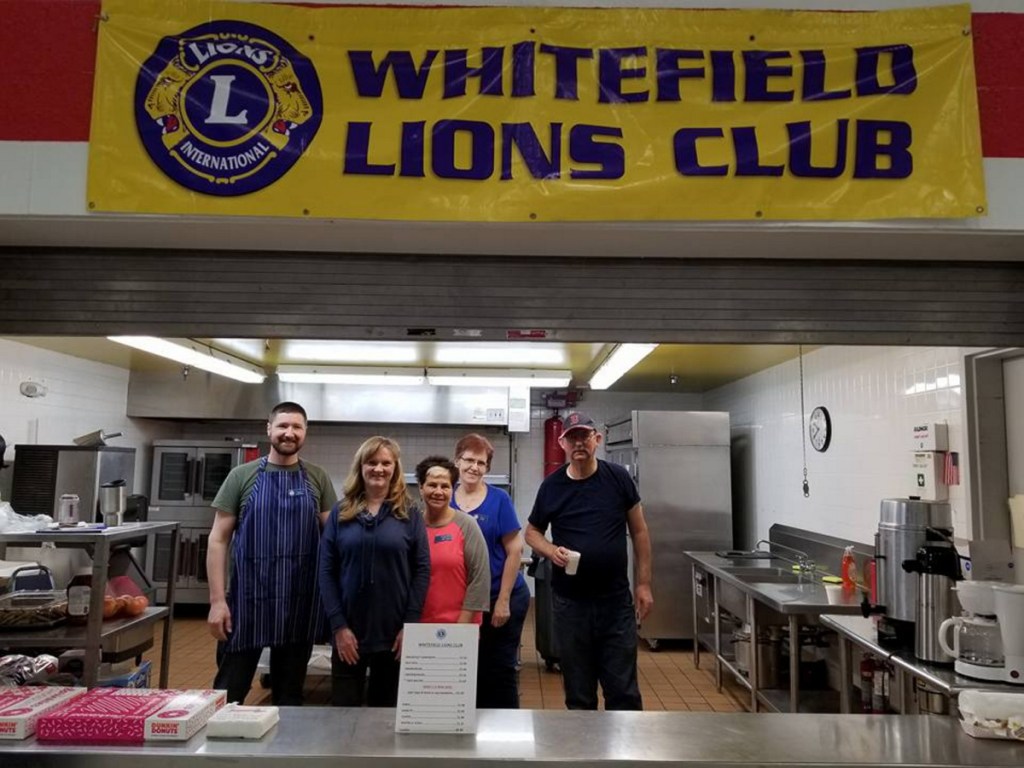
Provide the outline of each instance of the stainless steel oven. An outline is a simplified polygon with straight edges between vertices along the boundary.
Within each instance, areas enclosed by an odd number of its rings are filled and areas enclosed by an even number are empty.
[[[179,570],[176,585],[176,603],[202,603],[208,601],[208,582],[206,574],[206,556],[210,526],[186,527],[179,528],[178,552]],[[157,599],[161,602],[165,602],[167,583],[172,563],[171,535],[157,535],[149,567],[150,577],[157,589]],[[184,598],[177,593],[185,593]]]
[[[222,483],[232,469],[246,460],[247,450],[256,448],[234,441],[165,440],[155,442],[149,520],[154,521],[176,521],[180,523],[178,551],[172,553],[170,535],[158,536],[147,561],[147,571],[157,590],[157,601],[164,601],[173,557],[177,557],[179,565],[175,593],[175,603],[207,603],[209,598],[206,565],[207,542],[215,514],[212,503]]]
[[[230,470],[241,462],[244,449],[240,443],[219,441],[206,443],[174,440],[154,442],[153,482],[150,503],[162,507],[186,507],[209,506]]]

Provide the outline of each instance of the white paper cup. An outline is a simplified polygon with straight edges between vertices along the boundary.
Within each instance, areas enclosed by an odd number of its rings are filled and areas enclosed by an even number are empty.
[[[570,551],[568,557],[568,562],[565,568],[565,573],[568,575],[575,575],[577,571],[581,555],[578,551]]]
[[[836,584],[826,583],[824,586],[829,604],[845,604],[843,585],[841,584]]]

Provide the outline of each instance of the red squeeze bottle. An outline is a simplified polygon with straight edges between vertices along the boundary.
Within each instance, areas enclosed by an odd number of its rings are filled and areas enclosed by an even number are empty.
[[[847,546],[842,557],[840,568],[843,587],[844,591],[850,592],[855,589],[855,576],[856,566],[852,546]]]

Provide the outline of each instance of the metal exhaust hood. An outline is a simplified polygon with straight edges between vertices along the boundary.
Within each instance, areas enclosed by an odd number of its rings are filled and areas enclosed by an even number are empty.
[[[360,385],[283,383],[271,376],[261,384],[246,384],[194,369],[185,374],[181,369],[132,371],[129,378],[127,413],[129,417],[215,420],[265,420],[271,407],[282,401],[294,401],[305,407],[310,421],[333,422],[497,426],[507,426],[509,421],[509,389],[504,387],[366,386]]]

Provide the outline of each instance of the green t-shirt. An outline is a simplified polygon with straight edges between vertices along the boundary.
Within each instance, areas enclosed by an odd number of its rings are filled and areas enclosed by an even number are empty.
[[[216,509],[237,516],[248,500],[255,486],[260,465],[262,458],[238,466],[231,470],[218,491],[212,505]],[[323,468],[302,460],[301,465],[305,470],[318,502],[318,511],[329,511],[338,501],[332,482]],[[266,470],[270,472],[283,471],[299,471],[299,464],[286,466],[276,465],[268,462]]]

